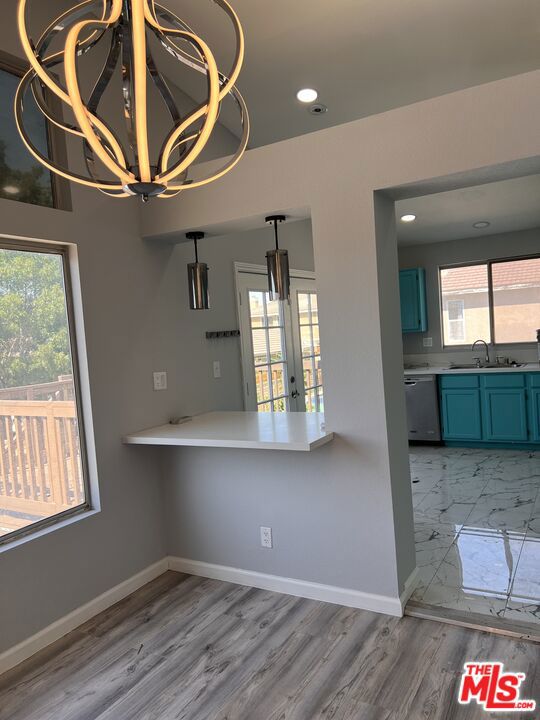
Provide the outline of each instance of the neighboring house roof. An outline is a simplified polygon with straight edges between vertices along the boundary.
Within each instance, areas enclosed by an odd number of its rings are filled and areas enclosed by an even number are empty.
[[[540,259],[528,259],[517,261],[494,263],[492,267],[494,290],[516,287],[540,287]],[[452,268],[442,271],[443,291],[447,293],[465,291],[487,291],[487,266],[483,264]]]

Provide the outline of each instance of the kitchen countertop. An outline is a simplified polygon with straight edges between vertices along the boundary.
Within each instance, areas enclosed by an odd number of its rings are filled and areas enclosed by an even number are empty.
[[[448,366],[435,366],[404,369],[404,375],[425,375],[454,374],[509,373],[540,372],[540,363],[526,363],[519,367],[487,368],[480,368],[452,369]]]
[[[325,416],[321,413],[300,413],[212,412],[194,416],[191,420],[180,424],[168,424],[129,434],[122,439],[125,444],[176,446],[186,446],[277,450],[310,451],[333,440],[333,433],[321,428]]]

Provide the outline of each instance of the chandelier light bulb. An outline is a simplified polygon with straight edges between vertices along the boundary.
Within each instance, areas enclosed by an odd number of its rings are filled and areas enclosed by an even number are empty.
[[[244,36],[238,17],[226,0],[212,0],[227,15],[233,26],[236,38],[236,51],[232,66],[227,74],[220,72],[210,46],[175,14],[153,0],[86,0],[61,15],[49,25],[37,41],[30,39],[27,28],[27,0],[19,0],[17,19],[20,37],[30,68],[20,82],[15,101],[15,114],[20,135],[31,154],[51,171],[73,182],[92,187],[114,197],[140,196],[145,200],[152,196],[171,197],[185,189],[199,187],[223,176],[237,164],[246,149],[249,136],[249,119],[245,102],[235,85],[244,60]],[[87,173],[78,174],[46,157],[33,142],[25,126],[25,104],[30,92],[48,122],[64,132],[80,139]],[[243,129],[237,152],[213,176],[193,179],[189,171],[211,139],[224,99],[230,95],[235,102]],[[207,98],[185,115],[181,114],[174,96],[154,59],[150,36],[157,38],[162,50],[192,70],[206,76]],[[148,105],[148,83],[154,84],[170,117],[171,127],[159,144],[160,150],[156,157],[152,157],[148,127],[155,108]],[[118,67],[122,68],[122,87],[118,95],[118,116],[125,119],[129,147],[128,152],[113,129],[115,121],[102,113],[101,100]],[[90,97],[84,99],[79,80],[79,65],[83,54],[92,57],[93,49],[105,48],[106,64],[99,63]]]

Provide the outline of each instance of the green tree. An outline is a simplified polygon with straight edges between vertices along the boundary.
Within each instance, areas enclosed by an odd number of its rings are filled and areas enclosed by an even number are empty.
[[[0,387],[11,387],[56,381],[60,374],[71,374],[69,339],[64,293],[62,260],[60,256],[32,252],[1,249],[0,254]]]

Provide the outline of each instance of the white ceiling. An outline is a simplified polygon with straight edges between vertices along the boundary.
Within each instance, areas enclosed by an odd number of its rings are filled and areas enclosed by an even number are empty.
[[[251,147],[259,146],[457,90],[540,68],[540,7],[537,0],[274,0],[230,0],[241,19],[246,35],[246,60],[238,86],[246,97],[252,121]],[[231,56],[223,50],[234,45],[227,18],[212,0],[163,0],[163,4],[175,11],[209,43],[225,72]],[[295,91],[305,85],[319,89],[321,101],[330,108],[325,116],[312,116],[295,99]],[[223,121],[230,127],[229,114]]]
[[[516,231],[540,227],[540,174],[507,180],[405,200],[401,200],[396,203],[396,213],[398,245],[411,245],[436,242]],[[410,213],[418,217],[413,223],[406,224],[400,221],[401,216]],[[489,221],[490,227],[480,230],[473,228],[473,224],[480,221]]]

